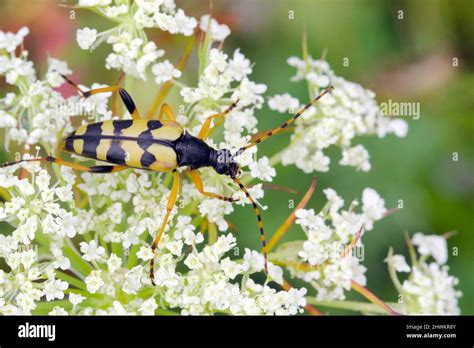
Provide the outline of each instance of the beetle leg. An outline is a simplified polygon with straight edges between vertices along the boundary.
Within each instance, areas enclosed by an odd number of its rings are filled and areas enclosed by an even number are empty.
[[[214,114],[209,116],[206,120],[201,128],[201,129],[198,136],[199,139],[204,139],[209,136],[209,135],[212,131],[214,129],[223,122],[224,118],[236,107],[238,101],[232,103],[227,109],[220,113]],[[211,121],[217,118],[221,118],[220,122],[213,127],[211,129]]]
[[[154,264],[155,252],[159,242],[165,229],[168,220],[172,210],[175,205],[177,198],[179,190],[180,181],[179,177],[179,173],[175,170],[173,170],[173,184],[172,189],[170,195],[168,199],[166,215],[165,216],[160,229],[158,233],[154,239],[151,245],[152,253],[153,253],[153,257],[150,262],[150,278],[153,285],[155,285],[154,278]]]
[[[169,105],[170,104],[165,103],[161,106],[158,118],[158,120],[165,120],[167,119],[172,121],[176,121],[176,118],[173,111]]]
[[[186,172],[193,182],[196,188],[200,193],[209,197],[218,199],[230,202],[234,202],[238,200],[231,197],[227,197],[211,192],[204,191],[203,183],[200,176],[198,171],[194,169],[190,169],[190,170]]]
[[[89,172],[94,173],[104,173],[117,172],[129,168],[126,166],[110,166],[106,165],[94,166],[87,166],[72,162],[69,162],[62,159],[48,156],[49,157],[42,157],[22,160],[14,162],[9,162],[1,164],[0,167],[1,168],[10,166],[24,162],[48,162],[55,163],[59,165],[66,166],[72,168],[76,170]]]

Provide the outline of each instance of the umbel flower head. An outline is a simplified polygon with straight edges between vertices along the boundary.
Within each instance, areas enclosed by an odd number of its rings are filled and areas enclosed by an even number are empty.
[[[312,107],[296,121],[296,128],[291,138],[290,145],[281,153],[282,165],[293,164],[305,172],[309,173],[317,171],[326,173],[329,169],[330,159],[323,151],[332,145],[340,148],[342,156],[338,164],[354,167],[358,170],[366,172],[371,170],[370,157],[368,152],[363,145],[355,145],[351,142],[357,136],[375,134],[382,139],[386,134],[393,133],[399,137],[406,137],[408,126],[404,120],[396,119],[390,119],[384,115],[378,106],[373,92],[356,83],[348,81],[336,75],[327,62],[321,59],[316,60],[309,56],[304,60],[297,57],[288,58],[288,64],[297,70],[296,75],[291,78],[292,82],[303,80],[307,83],[311,98],[331,84],[335,87],[333,92]],[[270,108],[279,112],[287,112],[294,113],[303,103],[286,92],[285,94],[272,96],[268,102]]]
[[[179,201],[171,215],[155,255],[149,246],[165,216],[171,186],[168,174],[129,170],[99,176],[89,173],[78,174],[65,167],[46,168],[33,162],[0,169],[0,220],[9,226],[0,236],[0,256],[6,266],[0,273],[0,314],[103,315],[139,314],[144,315],[179,313],[186,315],[223,314],[261,314],[296,315],[309,308],[308,299],[313,296],[318,301],[345,301],[347,291],[366,284],[366,268],[352,250],[363,246],[361,236],[386,214],[385,202],[375,190],[367,187],[362,193],[361,205],[355,200],[345,208],[343,199],[332,189],[323,190],[328,202],[319,213],[301,206],[292,218],[305,234],[304,240],[285,243],[269,255],[268,278],[263,277],[264,259],[260,251],[238,247],[228,219],[234,208],[231,203],[200,195],[191,183],[183,181]],[[257,114],[265,102],[266,85],[252,80],[253,64],[238,48],[228,51],[222,43],[230,34],[230,28],[205,14],[198,20],[185,14],[172,0],[140,0],[125,2],[118,0],[79,0],[78,5],[105,18],[112,28],[101,32],[94,28],[78,29],[76,38],[80,49],[92,50],[104,43],[111,48],[103,66],[144,81],[151,77],[162,88],[175,87],[184,107],[176,118],[192,134],[196,134],[208,116],[222,111],[238,99],[238,105],[225,119],[219,132],[215,121],[206,142],[217,149],[242,147],[259,131]],[[351,143],[356,135],[393,133],[403,137],[407,131],[405,122],[385,119],[378,111],[373,93],[336,75],[324,60],[290,58],[288,62],[298,70],[293,80],[306,80],[313,95],[329,84],[335,84],[335,91],[309,110],[298,120],[289,147],[270,158],[257,156],[256,146],[249,152],[251,156],[239,156],[238,160],[243,169],[242,182],[250,186],[249,191],[259,205],[264,196],[263,185],[254,181],[273,181],[277,174],[276,164],[294,164],[305,172],[329,170],[329,158],[322,151],[333,144],[342,148],[341,164],[367,171],[371,169],[367,149]],[[89,122],[128,117],[108,108],[110,93],[98,94],[84,100],[78,96],[64,97],[56,90],[72,72],[67,63],[50,57],[45,75],[38,74],[22,43],[29,29],[23,28],[17,33],[0,33],[0,74],[15,90],[0,97],[0,127],[5,134],[5,147],[17,145],[27,160],[33,147],[37,152],[54,153],[62,136],[73,130],[70,117],[83,112],[90,116]],[[192,36],[196,29],[206,33],[197,50],[199,63],[193,86],[183,82],[184,69],[165,58],[166,52],[147,36],[145,29],[163,30],[173,35]],[[432,311],[432,306],[454,312],[453,292],[438,305],[437,294],[428,296],[420,290],[425,277],[445,277],[445,290],[454,284],[444,267],[425,267],[420,260],[419,272],[404,283],[403,291],[411,301],[405,313]],[[204,190],[240,199],[236,204],[248,204],[245,195],[237,190],[230,179],[211,170],[202,169]],[[270,108],[283,112],[301,107],[299,100],[286,93],[268,99]],[[445,260],[438,242],[417,237],[421,256],[434,255],[437,262]],[[288,277],[303,280],[306,285],[300,288],[290,287]],[[155,259],[154,287],[148,275],[148,265]],[[398,270],[415,270],[396,257]],[[104,86],[97,81],[90,87]]]
[[[62,314],[66,310],[73,314],[152,314],[161,309],[180,308],[182,314],[206,314],[218,312],[233,314],[297,314],[305,304],[304,297],[306,289],[277,290],[267,284],[259,285],[249,276],[264,269],[262,254],[247,249],[241,259],[230,259],[236,245],[236,238],[230,234],[222,234],[212,245],[205,245],[203,235],[196,230],[189,217],[179,216],[159,246],[158,265],[155,276],[156,287],[150,287],[147,263],[153,256],[145,240],[148,224],[156,229],[157,218],[153,217],[152,212],[156,211],[156,200],[153,206],[143,207],[148,195],[163,184],[158,180],[156,187],[149,180],[148,174],[138,181],[134,199],[129,197],[118,203],[110,198],[99,207],[81,208],[73,205],[73,195],[63,192],[74,184],[74,177],[65,172],[63,176],[72,180],[62,185],[51,186],[51,178],[45,169],[30,165],[25,167],[32,175],[31,180],[18,178],[12,169],[1,171],[0,180],[11,196],[10,201],[0,208],[0,218],[15,227],[13,233],[0,237],[0,255],[9,267],[9,272],[1,271],[0,294],[0,312],[4,314],[28,314],[35,310],[39,301],[53,302],[68,297],[68,301],[52,310],[52,314]],[[116,178],[115,185],[100,188],[113,197],[118,197],[122,179],[125,186],[128,177]],[[270,276],[280,284],[282,271],[279,267],[271,265]],[[125,219],[121,211],[127,206],[140,212]],[[71,240],[82,240],[78,248]]]
[[[144,28],[158,28],[171,34],[192,35],[197,24],[196,18],[186,16],[182,9],[177,9],[174,1],[162,1],[138,0],[130,3],[118,1],[102,1],[80,0],[78,5],[92,10],[110,20],[115,26],[100,33],[95,29],[87,28],[79,29],[76,36],[79,47],[85,50],[95,48],[104,42],[112,46],[112,52],[106,57],[106,68],[120,70],[128,75],[146,80],[147,68],[153,65],[153,73],[159,75],[164,69],[175,73],[170,75],[166,74],[170,80],[173,76],[179,75],[168,60],[158,63],[158,59],[164,56],[164,50],[158,48],[154,42],[148,40]],[[165,82],[159,79],[158,83]]]
[[[331,188],[323,190],[328,202],[317,215],[313,209],[300,209],[296,211],[296,224],[300,225],[306,235],[307,239],[302,241],[296,241],[281,245],[273,255],[273,260],[279,264],[284,264],[293,277],[300,278],[309,283],[317,291],[317,301],[330,300],[345,300],[345,292],[351,289],[351,282],[355,281],[362,285],[366,285],[365,268],[360,262],[360,256],[347,251],[355,246],[363,247],[361,240],[364,231],[372,230],[374,221],[380,220],[386,212],[385,203],[375,190],[366,187],[363,193],[361,213],[356,213],[355,208],[360,204],[356,201],[352,202],[348,210],[342,210],[345,201]]]
[[[392,280],[396,288],[400,295],[400,302],[405,313],[410,314],[432,314],[436,315],[453,314],[460,314],[460,310],[458,304],[458,298],[462,296],[462,292],[454,288],[460,283],[457,278],[448,274],[449,268],[446,264],[448,257],[447,239],[443,236],[433,235],[428,235],[418,232],[412,238],[409,244],[411,259],[411,267],[406,261],[404,255],[394,255],[391,248],[389,254],[385,260],[387,262]],[[396,273],[408,273],[408,277],[401,284]],[[415,253],[414,246],[417,247],[419,258],[415,258]],[[431,257],[435,262],[427,262]]]

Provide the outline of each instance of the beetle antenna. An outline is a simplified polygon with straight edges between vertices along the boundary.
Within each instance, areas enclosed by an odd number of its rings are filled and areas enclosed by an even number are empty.
[[[261,216],[260,211],[255,201],[249,193],[245,186],[241,183],[239,179],[235,177],[232,177],[233,180],[240,188],[245,194],[246,196],[252,204],[257,218],[260,231],[262,246],[262,253],[264,257],[264,270],[267,275],[268,275],[268,261],[266,241],[264,230],[263,223]]]
[[[252,147],[257,145],[273,135],[277,134],[294,122],[297,118],[301,116],[306,110],[334,88],[335,86],[331,85],[318,95],[318,96],[314,98],[302,108],[294,115],[280,126],[269,131],[263,135],[245,146],[240,148],[237,152],[237,154],[241,154],[244,151]]]
[[[28,162],[37,162],[44,161],[53,162],[53,158],[51,157],[37,157],[39,158],[34,158],[24,159],[12,162],[8,162],[2,163],[0,164],[0,168],[4,168],[15,165]]]

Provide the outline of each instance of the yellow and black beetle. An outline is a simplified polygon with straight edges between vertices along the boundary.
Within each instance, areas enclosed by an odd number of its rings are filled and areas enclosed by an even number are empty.
[[[163,104],[156,120],[142,118],[131,97],[121,86],[112,86],[85,91],[65,76],[61,76],[85,98],[95,94],[109,92],[118,92],[132,119],[110,120],[83,125],[67,136],[61,144],[58,153],[65,150],[81,156],[109,163],[114,165],[86,166],[64,160],[58,157],[42,157],[5,163],[0,168],[24,162],[46,161],[93,173],[107,173],[120,171],[129,168],[134,168],[173,173],[174,181],[168,201],[166,214],[159,231],[151,244],[151,248],[154,253],[167,224],[168,219],[177,199],[180,179],[176,168],[181,167],[189,168],[187,173],[199,192],[210,197],[232,202],[233,198],[222,196],[212,192],[204,191],[203,183],[197,170],[203,167],[212,167],[219,174],[230,176],[245,194],[252,204],[256,214],[261,235],[262,247],[265,263],[265,272],[268,274],[266,244],[262,220],[258,206],[239,179],[240,169],[233,157],[258,144],[269,137],[278,133],[295,121],[303,112],[334,87],[330,86],[304,106],[301,110],[280,126],[268,131],[233,154],[228,149],[216,150],[207,145],[204,140],[210,133],[212,120],[224,117],[235,108],[238,102],[234,102],[225,111],[209,116],[203,124],[197,137],[190,134],[176,121],[173,111],[167,104]],[[150,263],[150,278],[154,285],[154,257]]]

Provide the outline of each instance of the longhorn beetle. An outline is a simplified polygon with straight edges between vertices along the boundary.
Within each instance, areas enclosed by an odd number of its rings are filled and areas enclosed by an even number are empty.
[[[204,167],[211,167],[219,174],[229,176],[245,194],[253,206],[260,230],[265,273],[268,274],[268,264],[264,229],[259,209],[255,201],[239,179],[241,171],[234,158],[243,152],[285,129],[313,104],[335,87],[330,86],[307,104],[298,112],[280,126],[270,130],[240,149],[233,155],[229,149],[216,150],[207,145],[204,141],[212,129],[211,122],[216,119],[224,119],[237,105],[237,100],[224,111],[210,116],[204,122],[197,137],[190,134],[176,121],[173,111],[168,104],[162,104],[157,120],[142,118],[129,93],[120,86],[112,86],[84,91],[74,82],[62,75],[66,82],[76,89],[79,94],[85,98],[95,94],[109,92],[118,92],[132,119],[110,120],[82,125],[64,139],[59,146],[58,153],[66,151],[85,157],[113,164],[105,165],[88,166],[66,161],[58,157],[49,156],[4,163],[0,167],[5,167],[24,162],[41,161],[54,163],[82,171],[94,173],[108,173],[121,171],[128,168],[135,168],[163,172],[173,172],[173,183],[167,206],[167,210],[160,229],[150,246],[154,254],[164,231],[169,217],[177,199],[180,183],[180,179],[177,171],[177,167],[188,167],[187,173],[197,190],[206,196],[230,202],[236,200],[211,192],[205,191],[198,169]],[[154,257],[150,262],[150,278],[154,286]]]

